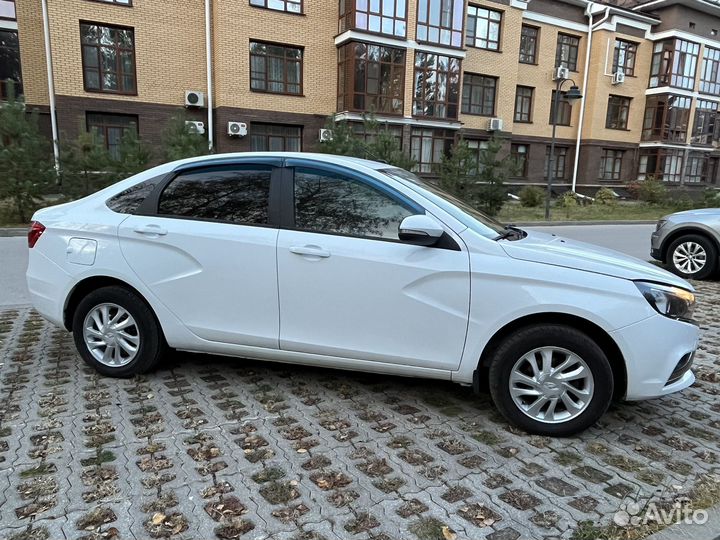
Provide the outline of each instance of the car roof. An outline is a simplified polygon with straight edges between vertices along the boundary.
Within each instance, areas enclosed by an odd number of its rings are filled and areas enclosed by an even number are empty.
[[[391,168],[394,167],[386,163],[348,156],[320,153],[298,152],[238,152],[232,153],[213,154],[184,159],[173,162],[167,165],[172,165],[173,169],[183,165],[208,163],[236,158],[250,158],[254,157],[287,159],[288,158],[306,159],[351,166],[363,166],[375,170]]]

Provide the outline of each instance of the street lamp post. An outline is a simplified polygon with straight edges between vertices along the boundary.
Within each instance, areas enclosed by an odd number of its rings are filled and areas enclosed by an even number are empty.
[[[547,188],[545,204],[545,219],[547,222],[550,218],[550,208],[552,185],[554,179],[555,165],[555,152],[556,136],[557,118],[560,101],[561,90],[564,83],[570,81],[572,85],[563,98],[571,105],[577,100],[583,97],[579,88],[572,79],[563,79],[559,78],[556,85],[556,90],[553,101],[552,120],[552,133],[550,151],[548,159],[547,182]]]

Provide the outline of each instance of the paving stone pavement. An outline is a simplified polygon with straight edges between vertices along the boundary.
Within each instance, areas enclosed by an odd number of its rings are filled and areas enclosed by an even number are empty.
[[[15,540],[129,538],[319,540],[323,539],[430,540],[449,538],[498,540],[571,538],[584,519],[607,525],[625,500],[652,496],[659,489],[666,494],[687,494],[699,481],[720,481],[720,283],[698,283],[703,341],[696,362],[697,384],[680,394],[647,402],[616,404],[598,425],[576,437],[561,440],[526,435],[506,425],[486,397],[449,383],[378,376],[177,353],[156,373],[128,380],[103,378],[80,362],[69,334],[48,324],[29,308],[0,310],[0,537]]]

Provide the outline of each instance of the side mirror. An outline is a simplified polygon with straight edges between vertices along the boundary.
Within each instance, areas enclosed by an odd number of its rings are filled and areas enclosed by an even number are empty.
[[[399,227],[399,239],[404,242],[416,245],[425,246],[431,246],[437,243],[444,233],[443,227],[433,218],[427,215],[422,214],[420,215],[412,215],[404,218]]]

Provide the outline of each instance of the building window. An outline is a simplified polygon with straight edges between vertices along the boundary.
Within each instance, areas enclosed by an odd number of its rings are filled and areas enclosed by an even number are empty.
[[[0,19],[11,20],[16,20],[16,13],[15,0],[0,0]]]
[[[689,153],[685,174],[685,183],[701,183],[714,184],[717,175],[718,167],[718,158],[708,156],[707,153]]]
[[[96,131],[109,153],[113,159],[120,159],[120,146],[123,135],[129,131],[133,131],[137,136],[138,132],[138,117],[133,115],[127,115],[96,113],[87,113],[86,117],[87,131]]]
[[[612,180],[616,181],[621,179],[622,163],[624,152],[623,150],[603,149],[601,154],[599,178],[603,180]]]
[[[523,144],[511,144],[511,156],[517,167],[516,177],[527,177],[528,173],[528,163],[529,145]]]
[[[642,140],[659,140],[663,141],[685,143],[688,129],[691,101],[689,97],[663,94],[647,96],[643,125]]]
[[[702,69],[701,73],[699,91],[705,93],[716,95],[720,95],[720,49],[714,49],[706,46],[704,49]]]
[[[556,146],[554,154],[555,158],[554,177],[556,179],[562,179],[566,178],[566,160],[568,151],[568,147]],[[544,167],[544,174],[547,179],[547,173],[548,173],[550,153],[550,146],[546,146],[545,162]]]
[[[407,5],[406,0],[340,0],[339,33],[352,29],[362,30],[375,33],[379,33],[402,38],[406,38],[407,16]]]
[[[441,118],[457,118],[458,112],[459,82],[460,74],[460,61],[456,58],[422,52],[416,52],[415,59],[413,115]]]
[[[0,30],[0,101],[6,99],[10,93],[9,88],[12,84],[15,97],[23,94],[21,68],[18,34],[17,30]]]
[[[720,127],[717,122],[718,110],[718,102],[703,100],[698,100],[696,105],[694,123],[691,138],[691,144],[710,145],[719,138],[718,133]]]
[[[461,112],[468,114],[487,116],[493,116],[495,112],[495,102],[497,82],[497,78],[481,75],[466,73],[463,80],[463,88]]]
[[[416,164],[413,170],[423,173],[431,173],[435,171],[437,167],[441,162],[443,156],[448,154],[454,142],[454,132],[450,130],[422,128],[414,128],[411,132],[411,157],[415,160]]]
[[[558,113],[555,119],[556,125],[566,126],[570,126],[572,108],[569,102],[565,98],[565,92],[561,91],[558,103],[559,103]],[[554,111],[555,99],[557,90],[553,90],[551,96],[550,111],[549,124],[553,124]]]
[[[106,3],[116,4],[120,5],[131,6],[132,4],[132,0],[94,0],[96,1],[100,1]]]
[[[628,76],[634,76],[635,65],[637,50],[637,44],[623,40],[617,39],[615,45],[613,56],[613,73],[621,71]]]
[[[253,91],[273,93],[298,95],[302,94],[302,68],[303,52],[301,48],[256,42],[250,42],[250,86]]]
[[[468,13],[466,31],[466,45],[477,48],[498,51],[500,47],[500,37],[502,12],[496,11],[478,6],[468,5]]]
[[[534,88],[525,86],[517,86],[516,91],[514,115],[514,122],[527,123],[532,122],[532,107]]]
[[[522,25],[520,45],[519,62],[529,64],[537,64],[537,51],[539,39],[539,28],[527,25]]]
[[[559,33],[558,35],[557,42],[555,64],[556,67],[565,67],[572,71],[577,71],[577,61],[580,38],[576,36]]]
[[[82,60],[84,79],[84,87],[86,91],[94,91],[123,94],[137,95],[135,64],[134,33],[132,28],[127,28],[86,23],[80,23],[82,50]]]
[[[369,132],[365,129],[365,124],[361,122],[353,122],[349,123],[354,134],[368,144],[373,141],[377,133],[373,130]],[[402,126],[394,125],[384,124],[380,127],[380,131],[390,134],[398,143],[398,147],[402,148]]]
[[[252,123],[251,128],[251,151],[301,151],[302,127],[271,124]]]
[[[657,148],[641,148],[640,152],[638,168],[638,180],[644,180],[648,178],[652,178],[666,182],[680,182],[682,171],[684,150],[679,149]]]
[[[418,19],[416,31],[417,40],[423,42],[434,43],[458,48],[462,46],[462,38],[464,11],[464,0],[418,0]]]
[[[608,99],[608,102],[605,127],[611,129],[626,130],[627,128],[631,98],[622,96],[610,95]]]
[[[486,140],[470,139],[465,139],[465,142],[472,153],[472,166],[468,168],[467,173],[470,176],[474,176],[481,173],[485,167],[482,163],[482,154],[488,146],[488,142]]]
[[[679,39],[655,43],[653,53],[651,68],[650,87],[669,86],[692,90],[695,84],[695,77],[699,48],[698,44]]]
[[[250,0],[250,5],[274,10],[292,13],[302,13],[302,0]]]
[[[338,48],[338,111],[371,111],[390,114],[403,114],[405,62],[405,50],[362,43],[350,43]]]

